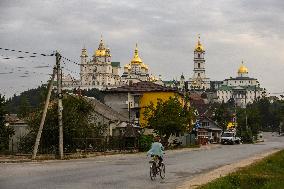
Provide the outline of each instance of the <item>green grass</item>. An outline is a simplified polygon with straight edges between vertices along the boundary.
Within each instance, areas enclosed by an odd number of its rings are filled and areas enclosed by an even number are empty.
[[[284,189],[284,150],[276,153],[266,158],[259,162],[247,167],[243,168],[238,171],[228,175],[224,177],[219,178],[209,183],[198,188],[199,189]]]

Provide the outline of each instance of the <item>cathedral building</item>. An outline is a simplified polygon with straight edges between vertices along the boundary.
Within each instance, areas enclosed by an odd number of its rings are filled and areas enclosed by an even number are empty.
[[[148,65],[145,64],[142,60],[139,55],[137,44],[136,45],[136,49],[135,47],[134,55],[130,63],[125,65],[124,67],[124,71],[121,77],[122,79],[123,84],[127,84],[136,83],[142,81],[152,81],[159,80],[160,79],[154,76],[150,75],[149,74],[149,70]]]
[[[242,63],[238,70],[238,76],[234,78],[232,77],[223,81],[222,85],[217,88],[217,93],[218,101],[221,102],[227,102],[231,99],[235,99],[234,100],[238,106],[244,107],[246,104],[251,103],[258,98],[262,96],[264,89],[259,87],[261,86],[260,85],[257,79],[249,77],[247,67]]]
[[[81,53],[80,76],[80,87],[83,88],[95,88],[102,89],[115,87],[120,86],[121,82],[121,79],[119,75],[120,63],[118,62],[111,62],[111,58],[110,49],[105,47],[105,45],[102,38],[101,39],[98,49],[94,51],[94,54],[93,54],[91,59],[88,59],[88,56],[86,48],[83,48]]]
[[[200,37],[198,37],[198,41],[194,50],[194,62],[193,77],[189,79],[188,85],[190,90],[205,90],[210,89],[210,79],[206,77],[205,68],[205,60],[204,56],[205,54],[205,50],[203,46],[200,41]]]

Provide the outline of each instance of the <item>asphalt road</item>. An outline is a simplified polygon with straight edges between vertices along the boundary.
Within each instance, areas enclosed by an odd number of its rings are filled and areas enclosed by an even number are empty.
[[[155,181],[151,181],[149,177],[149,158],[144,154],[118,155],[76,160],[62,161],[53,161],[34,163],[4,163],[0,164],[0,189],[54,189],[92,189],[109,189],[113,188],[118,189],[137,188],[146,189],[151,188],[160,189],[174,188],[187,180],[189,180],[196,175],[213,169],[228,164],[274,149],[284,149],[284,137],[273,136],[269,133],[264,135],[265,142],[256,144],[226,145],[219,146],[209,150],[205,149],[189,151],[190,150],[166,151],[165,161],[166,167],[166,179],[162,181],[159,177]]]

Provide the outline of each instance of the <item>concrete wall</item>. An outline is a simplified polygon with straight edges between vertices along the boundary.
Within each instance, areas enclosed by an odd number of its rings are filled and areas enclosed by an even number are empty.
[[[118,112],[122,114],[123,116],[128,117],[128,103],[127,105],[128,98],[128,94],[126,93],[110,93],[105,95],[104,100],[105,104],[113,109]]]

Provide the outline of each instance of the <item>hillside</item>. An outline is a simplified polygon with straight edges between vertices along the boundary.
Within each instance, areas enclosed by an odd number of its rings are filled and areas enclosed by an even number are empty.
[[[47,93],[47,85],[42,85],[37,88],[28,90],[23,92],[19,95],[15,95],[12,97],[6,100],[6,109],[9,113],[18,114],[24,114],[33,110],[39,107],[44,103]],[[102,102],[103,102],[104,94],[97,89],[91,89],[89,90],[81,90],[80,92],[77,90],[71,91],[67,91],[73,93],[80,94],[85,96],[94,97]],[[52,100],[55,96],[55,94],[53,90],[51,98]]]

